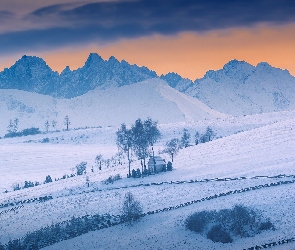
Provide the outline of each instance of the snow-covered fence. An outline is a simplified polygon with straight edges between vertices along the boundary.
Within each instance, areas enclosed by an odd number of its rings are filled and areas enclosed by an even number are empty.
[[[44,197],[33,198],[19,201],[13,202],[4,203],[0,204],[0,208],[2,208],[12,206],[16,206],[20,204],[32,203],[37,202],[43,202],[53,199],[53,197],[51,196],[42,196]],[[22,205],[21,207],[23,207]]]
[[[161,185],[182,184],[189,184],[196,183],[211,182],[234,181],[238,180],[255,179],[262,179],[266,178],[271,179],[288,178],[292,178],[295,179],[295,175],[291,175],[279,174],[281,175],[271,176],[264,176],[244,177],[224,178],[201,179],[199,181],[198,179],[185,181],[169,181],[161,182],[157,183],[157,182],[148,183],[142,184],[144,183],[129,185],[127,185],[119,187],[109,187],[105,189],[94,188],[90,190],[83,190],[83,191],[79,193],[75,193],[75,195],[83,193],[95,192],[99,192],[122,189],[130,188],[134,188],[144,186],[157,186]]]
[[[290,243],[295,242],[295,237],[291,237],[293,238],[285,239],[284,239],[277,241],[269,243],[265,243],[265,244],[258,245],[243,249],[244,250],[256,250],[270,248],[270,247],[282,245]]]
[[[159,209],[145,213],[142,214],[142,217],[146,215],[149,215],[162,212],[178,209],[184,207],[195,204],[201,202],[214,199],[221,197],[228,196],[228,195],[237,194],[250,191],[264,188],[277,186],[282,185],[291,184],[295,183],[295,179],[293,180],[285,181],[281,181],[277,182],[264,184],[251,187],[248,187],[231,191],[224,193],[215,194],[210,196],[204,197],[200,199],[187,202],[179,204],[175,206],[172,206],[167,208]]]
[[[5,214],[9,212],[14,212],[19,209],[24,207],[24,205],[20,205],[22,206],[17,206],[10,209],[4,210],[0,212],[0,216],[3,214]]]

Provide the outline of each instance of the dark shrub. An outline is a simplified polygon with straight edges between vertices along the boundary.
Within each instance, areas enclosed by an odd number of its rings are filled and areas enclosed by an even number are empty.
[[[168,160],[167,167],[167,171],[172,171],[172,163],[169,161]]]
[[[185,223],[185,227],[190,230],[198,233],[202,232],[209,222],[210,220],[210,212],[204,211],[200,212],[198,212],[191,215],[186,219]]]
[[[20,132],[11,132],[7,134],[4,136],[5,138],[18,137],[30,135],[34,135],[39,134],[42,132],[38,129],[40,128],[31,127],[33,128],[28,128],[23,130]]]
[[[213,241],[213,242],[230,243],[233,241],[229,233],[224,230],[221,225],[216,225],[212,227],[207,234],[207,238]]]
[[[23,136],[32,135],[39,134],[41,133],[39,129],[40,128],[31,127],[33,128],[29,128],[25,129],[21,132]]]
[[[41,143],[48,143],[49,142],[49,138],[43,138],[41,141]]]
[[[49,183],[52,182],[52,179],[50,175],[48,175],[47,177],[46,175],[45,183]]]
[[[25,181],[23,189],[24,188],[34,187],[34,183],[30,181]]]
[[[269,221],[265,222],[262,222],[259,228],[259,230],[267,230],[274,229],[274,225]]]
[[[139,168],[136,170],[136,177],[139,178],[141,177],[141,172]]]
[[[239,235],[243,237],[246,236],[250,236],[249,234],[249,230],[250,228],[254,229],[256,226],[256,220],[257,216],[255,212],[252,210],[245,207],[244,206],[236,205],[231,211],[230,216],[232,223],[230,227],[231,233],[232,231],[235,235]]]
[[[253,236],[259,233],[263,230],[275,229],[273,225],[268,219],[263,218],[259,211],[254,211],[253,209],[245,207],[237,204],[234,208],[230,209],[225,209],[218,211],[204,211],[195,213],[191,215],[186,219],[185,224],[186,228],[195,232],[200,233],[207,236],[207,238],[215,242],[220,242],[225,243],[232,242],[232,236],[236,236],[245,237]],[[209,227],[215,225],[211,229]]]
[[[136,169],[135,171],[133,168],[132,173],[132,177],[135,178],[137,177]]]
[[[81,175],[85,173],[86,171],[87,162],[81,162],[80,164],[76,165],[76,171],[77,175]]]

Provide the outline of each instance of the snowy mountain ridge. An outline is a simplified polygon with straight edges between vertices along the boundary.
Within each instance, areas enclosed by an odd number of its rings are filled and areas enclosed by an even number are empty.
[[[295,79],[287,70],[283,70],[270,66],[267,62],[262,62],[254,66],[244,61],[232,60],[219,70],[209,70],[204,77],[193,82],[189,82],[188,80],[180,79],[176,82],[173,82],[173,87],[178,90],[186,94],[197,98],[210,107],[221,112],[233,115],[242,115],[289,110],[295,110]],[[161,77],[169,82],[169,77]]]
[[[82,95],[98,87],[103,89],[112,86],[122,86],[152,78],[157,77],[156,73],[144,67],[140,67],[136,65],[131,65],[124,60],[120,62],[113,56],[107,60],[103,60],[97,53],[91,53],[88,58],[83,67],[72,71],[68,66],[59,74],[50,68],[43,59],[35,56],[24,56],[15,63],[14,65],[0,73],[0,89],[15,89],[29,91],[61,98],[71,98]]]
[[[59,74],[51,69],[43,59],[33,56],[24,56],[15,63],[14,65],[0,73],[0,89],[17,89],[67,99],[77,97],[97,88],[102,89],[124,86],[154,78],[159,78],[167,82],[169,86],[185,94],[198,99],[211,108],[220,112],[235,115],[242,115],[289,110],[295,110],[295,78],[286,70],[275,68],[264,62],[258,63],[256,67],[244,61],[232,60],[226,64],[219,70],[210,70],[200,79],[196,79],[194,82],[173,72],[159,76],[153,71],[145,67],[140,67],[136,65],[131,65],[123,59],[121,62],[112,56],[107,60],[103,60],[97,53],[91,53],[88,58],[83,67],[76,70],[71,70],[68,66]]]

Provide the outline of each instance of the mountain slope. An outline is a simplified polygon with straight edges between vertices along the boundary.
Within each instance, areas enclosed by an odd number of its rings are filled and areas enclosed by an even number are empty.
[[[166,82],[157,78],[148,80],[134,84],[104,89],[97,88],[81,96],[70,99],[60,99],[28,92],[16,90],[0,90],[0,95],[1,111],[5,118],[1,120],[0,129],[1,134],[5,133],[6,128],[9,123],[9,119],[19,118],[20,122],[20,129],[34,126],[44,130],[44,125],[47,119],[51,122],[53,120],[57,121],[57,128],[64,129],[64,118],[67,114],[71,121],[71,127],[100,126],[107,126],[112,125],[117,126],[123,123],[131,124],[138,118],[145,119],[149,117],[162,123],[169,123],[225,117],[226,115],[211,109],[196,99],[187,96],[169,87]]]
[[[233,115],[240,115],[261,113],[295,109],[295,79],[288,71],[272,67],[266,63],[260,63],[255,67],[243,61],[232,60],[221,69],[217,71],[209,70],[202,79],[198,79],[193,83],[178,81],[178,83],[174,84],[174,88],[178,89],[186,94],[197,98],[210,107],[221,112]]]

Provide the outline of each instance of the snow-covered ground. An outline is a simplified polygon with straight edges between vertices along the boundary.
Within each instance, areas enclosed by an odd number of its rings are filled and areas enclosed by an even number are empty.
[[[116,154],[115,134],[117,127],[92,128],[58,132],[18,138],[0,140],[0,155],[2,176],[0,186],[0,203],[9,203],[49,195],[54,198],[45,202],[26,203],[14,210],[9,210],[15,206],[0,209],[0,242],[6,243],[10,239],[19,238],[30,232],[50,224],[64,221],[74,216],[109,213],[115,215],[119,214],[125,193],[130,190],[142,204],[144,212],[160,209],[224,192],[285,180],[293,180],[293,177],[275,178],[251,178],[257,176],[273,176],[281,174],[295,175],[295,126],[294,111],[238,117],[230,117],[175,123],[159,124],[159,128],[163,135],[156,148],[160,150],[168,139],[181,136],[183,128],[187,128],[193,137],[195,131],[203,132],[209,124],[220,138],[207,143],[193,146],[180,150],[173,163],[174,171],[137,179],[127,179],[127,162],[123,160],[123,165],[111,165],[99,171],[95,163],[95,157],[100,154],[109,159]],[[55,244],[45,249],[219,249],[240,249],[295,236],[294,183],[272,187],[264,188],[243,193],[234,194],[202,202],[178,209],[147,216],[131,227],[124,224],[89,233],[76,238]],[[185,230],[184,221],[188,215],[196,211],[229,208],[237,204],[241,204],[261,210],[264,216],[269,217],[277,230],[268,231],[251,238],[238,238],[231,244],[214,243],[202,236]],[[61,180],[31,188],[12,191],[12,183],[28,181],[44,181],[47,174],[54,178],[60,178],[65,174],[71,174],[74,167],[82,161],[88,162],[87,175],[90,181],[90,186],[86,186],[86,175]],[[232,177],[246,177],[246,179],[175,184],[149,185],[135,185],[177,181],[185,181]],[[101,181],[114,174],[119,174],[124,178],[109,185],[102,184]],[[295,245],[287,244],[276,249],[292,249]],[[134,161],[131,168],[140,168],[140,162]],[[42,143],[44,138],[48,138],[48,143]],[[162,155],[169,161],[170,156]],[[89,171],[93,165],[94,172]],[[9,190],[8,194],[3,192]]]

